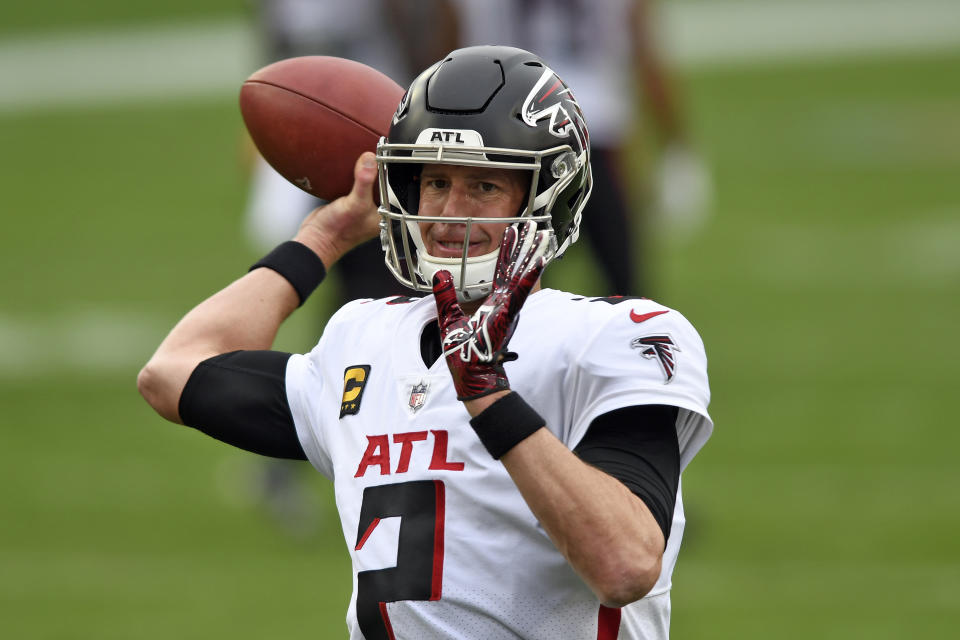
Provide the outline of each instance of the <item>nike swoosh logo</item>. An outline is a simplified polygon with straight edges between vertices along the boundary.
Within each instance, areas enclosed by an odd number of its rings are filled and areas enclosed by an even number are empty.
[[[631,310],[630,315],[631,320],[637,323],[641,323],[654,317],[667,313],[670,310],[664,310],[651,312],[643,314],[638,314]]]

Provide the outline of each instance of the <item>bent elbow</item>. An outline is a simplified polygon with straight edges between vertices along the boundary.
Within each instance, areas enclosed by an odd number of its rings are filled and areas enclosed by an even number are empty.
[[[158,376],[151,360],[138,373],[136,382],[138,391],[151,407],[157,409],[160,400]]]
[[[605,578],[597,587],[596,592],[603,605],[608,607],[617,608],[625,606],[643,598],[653,589],[660,576],[662,564],[662,555],[638,557],[634,562],[626,563],[615,572]]]
[[[140,371],[137,377],[137,388],[140,394],[155,411],[166,419],[181,424],[178,407],[179,399],[179,393],[174,394],[172,386],[162,373],[162,368],[152,359]]]

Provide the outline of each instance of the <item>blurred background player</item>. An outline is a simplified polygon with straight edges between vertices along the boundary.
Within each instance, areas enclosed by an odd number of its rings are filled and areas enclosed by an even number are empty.
[[[495,43],[520,47],[551,61],[552,67],[567,84],[576,88],[576,98],[588,116],[593,156],[594,191],[583,217],[583,231],[609,287],[608,294],[653,296],[647,252],[644,248],[645,227],[653,210],[662,215],[665,223],[675,231],[693,232],[702,221],[709,205],[710,179],[706,166],[694,151],[685,126],[677,94],[655,42],[656,26],[646,0],[455,0],[460,13],[460,46]],[[636,168],[627,165],[624,150],[636,140],[641,103],[656,128],[655,170],[650,179],[642,180],[628,173]],[[636,193],[654,192],[637,206]],[[646,129],[642,130],[644,145],[655,142]],[[547,272],[546,285],[559,274]]]
[[[402,86],[408,86],[416,71],[425,68],[454,48],[457,41],[456,12],[448,0],[285,0],[256,0],[255,15],[263,64],[297,56],[322,55],[351,59],[375,68]],[[265,251],[295,234],[304,217],[323,202],[287,181],[266,163],[250,143],[249,148],[254,157],[244,222],[247,239],[256,251]],[[304,483],[298,479],[303,463],[278,459],[265,459],[255,474],[253,492],[274,520],[289,533],[297,537],[309,536],[316,529],[317,519],[314,505]],[[336,283],[334,310],[352,299],[407,295],[411,292],[398,284],[385,267],[379,240],[375,238],[359,246],[343,257],[330,273]]]

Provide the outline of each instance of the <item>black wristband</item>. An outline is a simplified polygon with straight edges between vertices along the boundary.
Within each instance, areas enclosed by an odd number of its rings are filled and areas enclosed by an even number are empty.
[[[324,264],[318,256],[304,244],[294,241],[286,241],[279,245],[256,263],[250,267],[249,271],[262,267],[266,267],[275,271],[285,278],[297,292],[301,306],[309,296],[325,277],[326,271]]]
[[[469,421],[482,443],[494,459],[499,459],[511,449],[536,431],[545,426],[545,420],[514,391],[499,399]]]

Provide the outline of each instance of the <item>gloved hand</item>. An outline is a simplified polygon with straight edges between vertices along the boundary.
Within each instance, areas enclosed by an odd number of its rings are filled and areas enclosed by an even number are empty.
[[[458,399],[463,401],[482,397],[510,387],[502,363],[517,359],[516,354],[506,350],[517,322],[519,311],[545,266],[543,254],[549,240],[547,231],[536,231],[536,223],[530,222],[523,225],[519,233],[514,226],[507,227],[502,240],[491,293],[473,315],[468,319],[458,304],[453,278],[447,270],[438,271],[434,277],[433,285],[444,355],[453,379]]]

